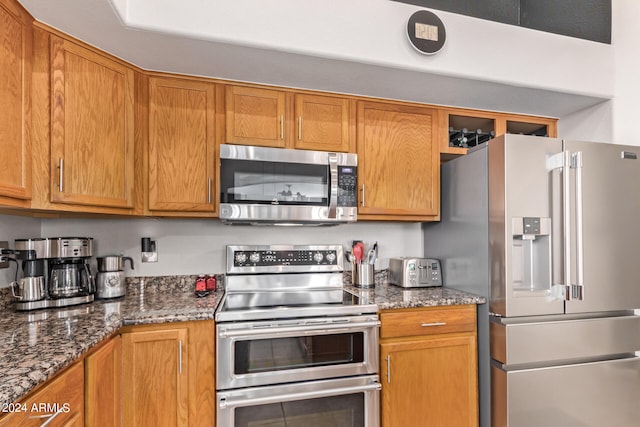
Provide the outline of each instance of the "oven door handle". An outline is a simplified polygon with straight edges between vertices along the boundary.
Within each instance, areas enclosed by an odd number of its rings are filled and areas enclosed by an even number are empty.
[[[375,327],[380,327],[380,321],[368,321],[370,322],[342,323],[330,324],[332,323],[281,327],[276,326],[257,329],[252,328],[248,328],[228,330],[220,330],[218,334],[220,338],[226,338],[277,334],[281,333],[316,332],[325,330],[330,331],[340,330],[351,331],[354,329],[361,329]]]
[[[288,401],[327,397],[337,395],[352,394],[362,392],[379,391],[382,387],[380,383],[374,383],[362,386],[336,388],[311,391],[282,394],[253,398],[223,398],[219,403],[219,408],[222,409],[249,406],[277,403]]]

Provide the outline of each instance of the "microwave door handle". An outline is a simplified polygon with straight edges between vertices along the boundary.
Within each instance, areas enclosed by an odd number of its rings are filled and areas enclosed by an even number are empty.
[[[337,216],[336,212],[337,208],[338,190],[338,167],[337,163],[338,159],[337,153],[329,153],[328,156],[329,163],[330,181],[329,203],[328,212],[328,219],[335,219]]]

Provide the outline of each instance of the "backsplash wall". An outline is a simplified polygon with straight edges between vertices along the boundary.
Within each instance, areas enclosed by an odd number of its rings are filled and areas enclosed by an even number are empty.
[[[16,237],[50,237],[73,236],[94,238],[94,255],[124,254],[134,259],[135,271],[127,271],[127,276],[155,276],[209,273],[223,273],[225,269],[225,248],[227,244],[341,244],[347,248],[354,239],[364,241],[368,248],[376,240],[379,245],[379,258],[376,269],[388,268],[388,258],[398,256],[422,256],[423,248],[420,223],[363,222],[327,227],[225,226],[217,220],[204,219],[41,219],[41,227],[24,228],[9,238],[0,230],[0,240],[12,240]],[[158,263],[141,263],[140,242],[141,237],[149,237],[157,242]],[[8,283],[6,279],[0,281],[0,288]]]

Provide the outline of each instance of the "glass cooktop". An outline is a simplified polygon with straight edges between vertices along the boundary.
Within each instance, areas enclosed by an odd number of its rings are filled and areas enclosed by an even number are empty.
[[[378,306],[367,300],[340,289],[325,290],[244,292],[226,292],[215,315],[216,322],[225,321],[260,320],[305,317],[332,316],[367,314],[377,313]]]

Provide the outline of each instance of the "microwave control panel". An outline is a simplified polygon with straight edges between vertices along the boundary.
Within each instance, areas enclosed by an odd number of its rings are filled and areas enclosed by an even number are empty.
[[[338,166],[338,198],[337,205],[343,207],[357,207],[357,168],[354,166]]]

